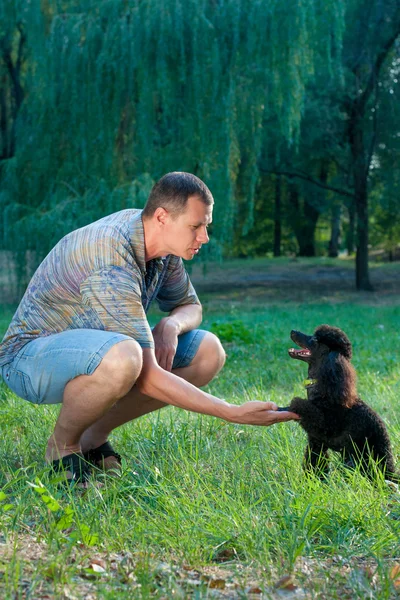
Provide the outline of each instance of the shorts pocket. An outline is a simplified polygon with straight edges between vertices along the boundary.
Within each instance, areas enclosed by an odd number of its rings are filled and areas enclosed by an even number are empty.
[[[12,368],[6,365],[2,371],[3,378],[8,387],[18,396],[27,401],[34,403],[39,403],[41,402],[34,390],[29,376],[22,372]]]

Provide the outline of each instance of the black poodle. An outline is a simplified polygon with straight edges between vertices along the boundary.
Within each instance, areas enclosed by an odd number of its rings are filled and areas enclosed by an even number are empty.
[[[287,409],[298,414],[300,418],[300,424],[308,435],[304,464],[306,470],[316,472],[322,479],[328,473],[328,449],[342,453],[344,463],[347,467],[354,468],[359,465],[361,472],[372,478],[374,470],[370,458],[374,460],[386,479],[399,482],[400,475],[396,472],[387,429],[381,418],[357,396],[355,371],[350,362],[352,354],[351,344],[346,335],[338,328],[326,325],[322,325],[317,328],[312,336],[296,331],[291,331],[291,338],[301,349],[289,349],[289,356],[304,361],[308,364],[308,379],[305,383],[307,391],[307,399],[295,397]]]

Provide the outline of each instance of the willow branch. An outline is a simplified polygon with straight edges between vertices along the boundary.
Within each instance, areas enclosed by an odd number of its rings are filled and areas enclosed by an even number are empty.
[[[259,170],[264,173],[270,174],[281,175],[285,176],[289,178],[297,178],[302,179],[309,182],[316,186],[327,190],[332,191],[344,196],[354,198],[354,193],[332,186],[325,184],[319,180],[315,179],[307,174],[303,174],[294,172],[282,171],[270,171],[260,168]]]

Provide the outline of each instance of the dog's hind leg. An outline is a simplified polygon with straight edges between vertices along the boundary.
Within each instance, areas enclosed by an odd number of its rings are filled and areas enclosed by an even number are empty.
[[[304,470],[309,473],[313,473],[323,480],[327,477],[329,470],[329,459],[328,450],[321,441],[311,437],[309,437],[305,452],[303,466]]]
[[[379,469],[383,472],[385,479],[399,483],[400,481],[400,475],[396,470],[395,464],[390,441],[386,428],[381,421],[381,431],[378,431],[374,438],[370,441],[370,451],[371,455],[377,463]]]
[[[400,483],[400,475],[395,470],[393,458],[391,452],[390,445],[382,448],[377,444],[371,447],[367,440],[365,444],[361,449],[355,445],[350,449],[346,447],[343,453],[343,459],[345,467],[352,469],[358,468],[363,475],[373,481],[376,477],[377,469],[382,471],[384,478],[395,483]]]

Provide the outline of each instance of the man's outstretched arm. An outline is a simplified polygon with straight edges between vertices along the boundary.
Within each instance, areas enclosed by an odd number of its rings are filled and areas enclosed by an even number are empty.
[[[140,392],[148,396],[159,400],[167,404],[173,405],[190,411],[218,417],[224,420],[234,423],[268,426],[278,422],[288,421],[299,417],[292,412],[277,412],[275,403],[256,401],[247,402],[239,406],[231,404],[221,399],[202,391],[183,379],[165,370],[158,365],[153,350],[148,348],[143,348],[143,367],[137,383]]]

